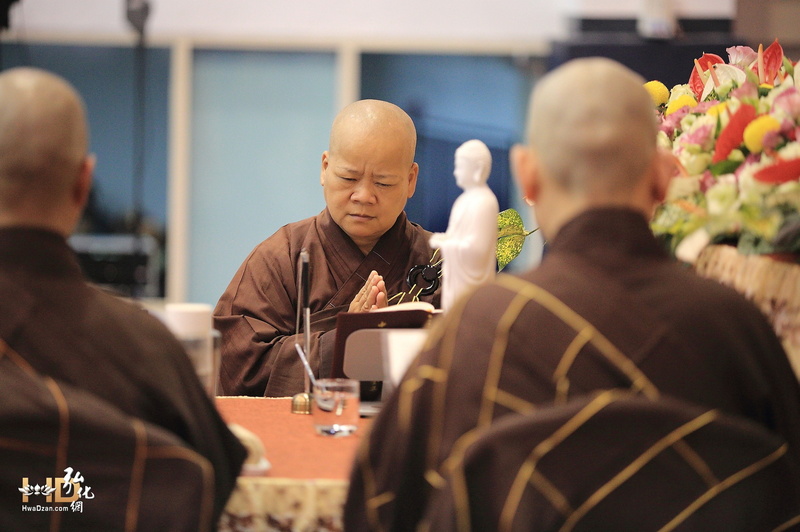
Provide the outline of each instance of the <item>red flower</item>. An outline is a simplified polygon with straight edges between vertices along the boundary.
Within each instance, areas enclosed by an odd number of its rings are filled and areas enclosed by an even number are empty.
[[[781,160],[771,165],[765,167],[755,172],[754,177],[757,181],[775,185],[785,183],[794,180],[800,179],[800,157],[799,159]]]
[[[762,56],[758,61],[755,67],[755,71],[759,78],[760,83],[766,83],[771,85],[775,85],[776,79],[783,64],[783,50],[777,39],[771,45],[764,50]],[[763,72],[758,70],[763,68]]]
[[[695,99],[699,102],[704,89],[705,81],[701,76],[701,74],[696,66],[692,70],[688,83],[690,88],[695,95]],[[696,61],[704,73],[715,64],[724,64],[725,62],[721,57],[715,54],[705,53]]]
[[[746,104],[742,104],[736,112],[731,117],[725,128],[721,131],[717,140],[714,154],[712,159],[712,163],[716,163],[727,159],[731,152],[742,144],[744,131],[747,125],[756,118],[756,110],[752,105]]]

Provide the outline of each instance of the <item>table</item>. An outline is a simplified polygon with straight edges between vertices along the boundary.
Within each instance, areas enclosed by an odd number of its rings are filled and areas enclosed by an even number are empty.
[[[348,488],[350,469],[362,435],[369,427],[371,419],[361,419],[358,430],[354,436],[339,438],[320,437],[313,431],[311,415],[291,414],[291,398],[216,397],[216,404],[225,422],[239,424],[258,435],[264,444],[266,456],[272,466],[265,476],[255,477],[241,476],[220,520],[219,531],[290,531],[295,532],[318,531],[343,531],[342,510]]]

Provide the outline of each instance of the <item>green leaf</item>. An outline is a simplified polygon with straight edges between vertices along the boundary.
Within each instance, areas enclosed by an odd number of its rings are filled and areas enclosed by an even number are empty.
[[[737,249],[740,253],[745,255],[752,254],[767,254],[772,253],[775,251],[770,242],[764,239],[759,235],[747,232],[742,232],[737,243]]]
[[[710,171],[713,176],[717,177],[721,175],[733,173],[742,163],[742,161],[727,159],[711,165],[709,168]]]
[[[699,215],[695,207],[704,210],[706,205],[705,196],[698,192],[689,197],[670,201],[658,206],[651,222],[651,227],[656,235],[673,235],[680,240],[705,224],[707,216]]]
[[[496,255],[498,267],[498,271],[500,271],[520,254],[526,237],[535,232],[539,228],[529,231],[524,228],[523,221],[519,213],[515,209],[511,208],[503,211],[498,214],[498,237]]]
[[[794,66],[791,60],[784,56],[783,59],[783,65],[786,72],[788,76],[794,77]]]
[[[747,81],[749,81],[753,83],[757,86],[761,83],[759,83],[758,75],[751,70],[749,69],[745,69],[745,73]]]

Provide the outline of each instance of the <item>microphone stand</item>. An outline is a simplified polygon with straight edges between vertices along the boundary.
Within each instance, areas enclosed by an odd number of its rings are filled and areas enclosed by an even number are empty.
[[[300,331],[301,316],[303,327],[303,351],[307,357],[310,356],[311,343],[309,293],[309,256],[307,250],[303,249],[300,254],[298,269],[299,269],[298,303],[296,325],[296,331]],[[296,394],[292,399],[292,413],[310,414],[312,397],[310,378],[308,372],[304,370],[304,392]],[[296,346],[300,344],[296,341]]]

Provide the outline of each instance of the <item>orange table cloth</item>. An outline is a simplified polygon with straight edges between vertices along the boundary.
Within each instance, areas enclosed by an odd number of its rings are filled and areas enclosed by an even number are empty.
[[[291,414],[291,398],[216,397],[217,408],[226,422],[239,424],[258,435],[264,445],[266,457],[272,467],[263,477],[241,476],[238,481],[219,523],[219,530],[224,532],[243,531],[255,532],[260,531],[342,531],[342,509],[347,493],[349,476],[354,457],[364,431],[368,430],[371,420],[361,419],[356,434],[346,437],[334,438],[317,435],[313,428],[311,415]]]

